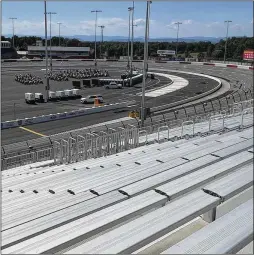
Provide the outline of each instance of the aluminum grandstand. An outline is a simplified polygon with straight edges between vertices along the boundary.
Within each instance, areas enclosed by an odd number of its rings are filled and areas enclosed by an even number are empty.
[[[30,163],[15,167],[11,162],[7,170],[2,172],[2,253],[7,254],[37,254],[41,253],[52,254],[56,253],[67,254],[114,254],[121,253],[172,254],[213,253],[217,254],[238,253],[253,241],[253,100],[246,100],[233,105],[226,111],[200,118],[193,118],[180,121],[173,126],[165,123],[147,125],[145,129],[140,129],[133,118],[122,120],[124,127],[119,128],[116,123],[105,131],[100,124],[96,126],[96,131],[85,129],[66,134],[60,134],[51,147],[53,157],[45,157],[46,161]]]

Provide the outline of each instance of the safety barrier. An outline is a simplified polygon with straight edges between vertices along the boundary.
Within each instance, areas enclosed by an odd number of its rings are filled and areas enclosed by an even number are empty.
[[[73,134],[66,137],[66,136],[53,141],[53,146],[48,148],[37,151],[11,157],[2,158],[2,169],[4,170],[16,166],[50,159],[54,159],[54,164],[66,164],[91,158],[101,157],[114,154],[123,151],[128,150],[152,141],[147,138],[151,134],[156,134],[154,141],[161,142],[167,140],[187,139],[196,135],[205,134],[213,132],[222,132],[226,129],[236,128],[241,129],[253,125],[253,107],[243,109],[243,111],[226,111],[218,113],[214,115],[208,114],[199,116],[195,116],[180,120],[171,120],[165,119],[157,123],[152,123],[149,127],[141,128],[128,124],[124,127],[107,128],[107,131],[99,131],[95,133],[88,131],[81,135],[79,131],[76,136]],[[229,121],[233,119],[234,125],[231,127],[225,124]],[[251,102],[241,102],[243,107],[249,104]],[[145,134],[145,141],[142,137],[141,134]],[[167,139],[161,139],[162,136]]]
[[[5,129],[17,127],[21,126],[25,126],[34,124],[46,122],[63,119],[69,118],[86,115],[101,112],[113,110],[121,108],[127,107],[136,103],[136,101],[127,101],[125,102],[111,104],[103,106],[99,106],[90,108],[86,108],[81,110],[76,110],[69,112],[45,115],[31,118],[28,118],[10,121],[2,122],[1,125],[1,129]]]
[[[79,135],[78,134],[76,138],[70,137],[68,141],[64,139],[61,139],[61,142],[54,142],[54,160],[55,164],[66,164],[79,161],[85,160],[91,158],[95,158],[114,154],[137,147],[139,145],[138,140],[138,128],[131,127],[133,128],[119,128],[115,129],[109,128],[108,132],[100,132],[99,134],[93,133],[88,133],[83,136]]]
[[[182,123],[181,134],[181,138],[187,138],[191,136],[191,137],[194,136],[194,121],[192,120],[188,120],[190,121],[186,121]],[[185,127],[187,127],[187,131],[185,133]],[[189,132],[189,129],[191,129],[191,132]]]
[[[161,126],[163,127],[159,127],[158,130],[158,143],[160,143],[160,133],[163,129],[166,130],[167,130],[167,139],[169,139],[169,127],[167,126]]]
[[[222,117],[226,114],[222,115],[224,114],[219,114],[217,115],[211,116],[209,119],[209,132],[221,130],[224,130],[224,117]],[[218,123],[219,121],[219,125]]]
[[[46,149],[37,151],[23,154],[5,158],[2,158],[1,161],[2,170],[5,170],[19,166],[26,165],[32,163],[44,161],[53,159],[54,158],[53,154],[54,155],[52,148],[48,148]]]

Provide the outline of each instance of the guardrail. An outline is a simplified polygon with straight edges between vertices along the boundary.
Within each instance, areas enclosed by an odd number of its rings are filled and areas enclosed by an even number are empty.
[[[83,135],[70,136],[66,139],[61,138],[59,142],[55,140],[52,147],[37,151],[6,158],[2,158],[2,170],[46,160],[53,159],[55,164],[65,164],[85,160],[91,158],[95,158],[114,154],[140,146],[140,138],[142,133],[146,136],[145,143],[146,145],[148,142],[148,133],[152,133],[157,132],[157,142],[160,143],[162,135],[164,141],[169,140],[187,139],[196,135],[207,134],[214,132],[223,132],[227,128],[224,124],[227,119],[235,116],[239,119],[232,129],[243,129],[253,124],[253,107],[246,108],[239,112],[230,111],[226,113],[212,116],[208,115],[204,118],[198,118],[201,116],[196,116],[188,120],[180,120],[176,123],[166,121],[157,126],[156,126],[149,130],[143,129],[130,125],[125,128],[117,127],[115,129],[109,128],[107,132],[93,133],[87,133]],[[202,129],[198,128],[196,130],[196,125],[200,124],[202,121],[206,122]],[[223,123],[214,126],[213,121],[217,121],[218,119]],[[178,127],[178,132],[172,130]],[[252,115],[252,119],[250,119],[250,115]]]
[[[75,111],[61,113],[45,115],[31,118],[28,118],[15,120],[3,122],[1,124],[1,129],[15,128],[16,127],[29,125],[46,122],[63,119],[86,115],[101,112],[108,111],[125,107],[135,104],[135,101],[129,101],[125,102],[118,103],[102,106],[100,106],[78,110],[73,110]]]

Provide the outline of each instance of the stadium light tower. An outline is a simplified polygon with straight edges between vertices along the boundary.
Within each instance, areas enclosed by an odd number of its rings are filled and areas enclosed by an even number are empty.
[[[57,22],[57,23],[59,26],[59,48],[60,46],[60,27],[62,23],[61,22]]]
[[[13,46],[15,49],[14,35],[14,20],[18,19],[15,17],[9,17],[11,18],[8,18],[12,20],[13,32]]]
[[[134,8],[130,7],[128,8],[129,16],[129,27],[128,42],[128,61],[127,66],[129,69],[130,65],[130,31],[131,33],[130,29],[131,25],[130,26],[131,20],[131,13],[133,9]]]
[[[102,48],[103,38],[103,31],[105,27],[104,25],[100,25],[102,26],[97,26],[101,28],[101,37],[100,50],[100,59],[102,55],[102,50],[101,46]]]
[[[44,10],[45,26],[45,52],[46,68],[46,84],[45,88],[46,96],[46,101],[48,101],[49,97],[49,85],[48,68],[48,55],[47,38],[47,11],[46,0],[44,0]]]
[[[133,0],[133,5],[131,9],[132,11],[132,26],[131,24],[132,32],[131,47],[131,52],[130,67],[131,77],[130,82],[130,86],[132,86],[132,80],[133,68],[132,64],[133,66],[133,48],[134,32],[134,2]]]
[[[226,60],[226,53],[227,47],[228,35],[229,23],[233,22],[229,20],[226,20],[225,23],[227,23],[226,38],[225,46],[224,57],[224,64]]]
[[[50,69],[52,72],[52,58],[51,45],[52,47],[51,38],[52,40],[51,31],[51,15],[57,14],[56,12],[47,12],[49,13],[46,13],[50,15]]]
[[[141,127],[145,126],[144,125],[145,113],[145,89],[147,72],[148,54],[148,49],[147,51],[148,45],[148,40],[149,26],[150,8],[150,4],[153,2],[151,1],[147,1],[146,18],[145,36],[144,49],[144,53],[143,70],[143,75],[142,92],[141,110]]]
[[[100,10],[94,10],[92,11],[91,12],[91,13],[95,13],[96,14],[95,21],[95,66],[97,66],[96,50],[96,36],[97,22],[97,13],[99,12],[103,12]]]
[[[179,26],[183,23],[179,22],[178,22],[173,23],[177,25],[177,40],[176,47],[176,51],[175,55],[177,56],[178,50],[178,42],[179,30]]]

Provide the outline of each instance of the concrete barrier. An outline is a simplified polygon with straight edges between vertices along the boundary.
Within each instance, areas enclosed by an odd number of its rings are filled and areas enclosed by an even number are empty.
[[[64,119],[69,118],[77,117],[78,116],[82,116],[95,113],[113,110],[121,108],[127,107],[136,103],[135,101],[128,101],[124,102],[95,107],[76,110],[69,112],[60,113],[45,115],[29,118],[22,119],[3,122],[1,124],[1,129],[16,128],[14,127],[24,126],[41,123]]]

